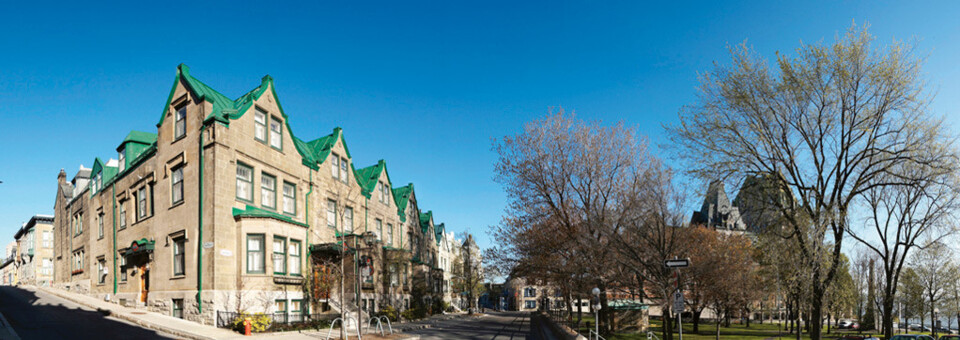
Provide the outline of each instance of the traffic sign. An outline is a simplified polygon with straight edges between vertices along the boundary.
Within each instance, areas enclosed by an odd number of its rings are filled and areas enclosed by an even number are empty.
[[[674,295],[673,302],[673,308],[676,313],[681,313],[684,309],[684,296],[681,291],[676,291]]]
[[[690,265],[690,261],[687,257],[687,259],[679,259],[665,260],[664,262],[664,266],[668,268],[678,268],[687,267]]]

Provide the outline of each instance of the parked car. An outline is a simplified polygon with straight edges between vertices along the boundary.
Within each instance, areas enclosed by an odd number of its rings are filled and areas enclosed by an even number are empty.
[[[939,340],[960,340],[960,335],[944,334],[939,337]]]
[[[897,335],[893,336],[890,340],[936,340],[932,337],[927,335],[917,335],[910,334],[906,335]]]
[[[842,329],[850,329],[854,322],[847,320],[844,321],[840,321],[838,324],[837,328]]]
[[[854,335],[846,335],[841,337],[837,340],[880,340],[879,338],[875,337],[862,336]]]
[[[923,327],[921,325],[917,324],[911,324],[908,326],[908,330],[913,331],[922,331],[923,329]]]
[[[943,327],[937,327],[936,330],[937,333],[944,334],[950,334],[952,333],[950,329]]]

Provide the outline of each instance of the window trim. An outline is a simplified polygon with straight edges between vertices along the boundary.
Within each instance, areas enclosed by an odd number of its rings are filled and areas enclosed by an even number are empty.
[[[294,276],[302,276],[303,269],[302,262],[303,251],[302,247],[302,243],[300,240],[292,239],[292,238],[288,240],[287,250],[288,252],[287,270],[289,275]],[[298,271],[297,273],[293,273],[290,269],[291,258],[296,258]],[[291,247],[294,243],[296,244],[297,253],[296,257],[289,252],[289,247]]]
[[[127,228],[127,218],[126,213],[125,204],[126,200],[118,202],[119,208],[120,219],[119,220],[119,225],[118,230],[123,230]]]
[[[261,193],[261,206],[268,209],[275,211],[277,210],[277,197],[276,193],[277,183],[277,177],[273,175],[261,171],[261,187],[260,185]],[[272,207],[265,204],[267,201],[264,196],[264,190],[267,188],[264,188],[264,178],[270,178],[273,180],[272,187],[269,191],[273,193]]]
[[[327,226],[332,229],[337,230],[338,226],[337,219],[337,202],[331,199],[327,199]],[[330,224],[330,216],[331,212],[333,214],[333,225]],[[331,211],[331,203],[333,211]]]
[[[180,298],[179,299],[176,298],[172,299],[171,298],[172,312],[171,316],[177,318],[183,319],[183,309],[184,299]],[[178,310],[180,315],[178,317],[177,314]],[[178,302],[179,300],[179,304],[178,306]]]
[[[286,204],[282,204],[281,210],[285,214],[293,216],[296,216],[297,212],[297,199],[296,201],[297,193],[297,188],[296,184],[286,181],[282,181],[283,184],[282,188],[285,189],[288,185],[293,188],[292,196],[287,196],[285,190],[282,190],[282,195],[283,197],[281,201],[285,203],[284,201],[289,197],[293,202],[292,207],[293,205],[293,211],[286,211]]]
[[[250,180],[248,181],[244,180],[240,178],[239,174],[236,174],[235,197],[238,201],[253,204],[254,196],[253,188],[252,184],[254,180],[254,169],[253,167],[238,161],[236,164],[238,169],[242,167],[250,171]],[[240,191],[239,189],[239,185],[241,181],[246,182],[249,186],[249,198],[239,196]]]
[[[273,256],[271,257],[273,266],[273,275],[286,275],[287,267],[287,238],[282,236],[277,236],[275,235],[273,239],[272,248],[272,252]],[[283,271],[278,271],[276,267],[277,254],[281,256],[283,263]],[[275,242],[279,240],[283,242],[282,243],[281,252],[277,252],[275,246]]]
[[[330,156],[331,158],[331,167],[332,165],[331,172],[331,176],[335,179],[339,180],[340,178],[340,158],[337,153],[331,152]]]
[[[185,137],[186,135],[186,123],[187,107],[185,104],[174,110],[174,136],[173,140],[174,142]],[[178,129],[181,125],[182,123],[182,130],[178,134]],[[182,117],[179,113],[183,112]]]
[[[98,233],[98,240],[103,239],[104,237],[104,224],[103,220],[104,218],[104,214],[102,211],[101,213],[97,215]]]
[[[265,274],[265,234],[261,233],[248,233],[246,239],[245,249],[246,255],[245,260],[245,272],[248,274]],[[259,237],[260,241],[260,261],[262,268],[258,270],[251,271],[250,266],[250,255],[251,251],[249,246],[251,237]]]
[[[184,187],[184,166],[180,165],[175,168],[171,171],[171,195],[170,193],[171,201],[171,205],[177,205],[183,203],[185,198],[184,195],[185,194]],[[177,184],[180,184],[179,189],[179,200],[174,200],[174,193],[178,190],[174,189]],[[175,174],[179,173],[179,181],[175,183]]]
[[[269,115],[269,121],[267,133],[268,133],[270,141],[269,143],[270,147],[274,149],[283,152],[283,121],[275,115]],[[273,145],[273,135],[274,131],[273,131],[271,126],[274,121],[278,123],[279,130],[277,130],[279,147]]]
[[[255,140],[264,144],[269,144],[267,140],[269,139],[269,133],[268,124],[270,115],[264,110],[259,107],[255,107],[254,120],[255,127],[254,128],[254,136]],[[264,139],[257,138],[256,127],[262,125],[264,133]],[[264,123],[257,122],[257,114],[262,114],[264,118]]]
[[[173,247],[171,252],[172,256],[172,272],[173,277],[181,277],[185,276],[186,268],[186,257],[185,253],[186,247],[186,237],[178,237],[173,240]],[[177,273],[177,256],[180,255],[180,271],[181,272]],[[182,244],[182,246],[178,246],[178,243]],[[179,255],[177,251],[179,247]]]

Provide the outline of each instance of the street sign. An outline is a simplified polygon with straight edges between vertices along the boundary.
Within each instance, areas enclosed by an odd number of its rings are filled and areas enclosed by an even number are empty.
[[[664,266],[668,268],[680,268],[687,267],[691,264],[689,259],[673,259],[671,260],[665,260],[664,262]]]
[[[684,296],[681,291],[676,291],[674,295],[673,302],[673,307],[674,311],[679,314],[680,312],[681,314],[684,309]]]

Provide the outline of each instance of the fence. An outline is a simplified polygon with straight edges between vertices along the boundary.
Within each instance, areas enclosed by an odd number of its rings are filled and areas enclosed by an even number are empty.
[[[593,319],[593,314],[587,313],[583,313],[582,315],[586,320],[577,321],[576,313],[572,313],[572,318],[568,319],[566,310],[549,310],[547,313],[551,320],[558,324],[566,326],[575,331],[581,334],[587,333],[588,331],[593,329],[593,325],[591,321],[587,321]]]
[[[271,323],[267,328],[268,331],[275,330],[290,325],[292,326],[297,325],[305,326],[308,324],[314,324],[321,326],[338,315],[324,314],[281,313],[265,313],[270,317]],[[234,320],[240,317],[240,313],[224,311],[217,311],[216,327],[221,328],[231,328]]]

